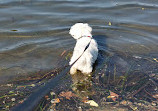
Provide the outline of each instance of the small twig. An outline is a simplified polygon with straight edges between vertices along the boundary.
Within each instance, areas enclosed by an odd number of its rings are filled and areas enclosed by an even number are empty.
[[[114,81],[115,83],[116,75],[116,64],[114,64]]]
[[[0,97],[0,100],[2,98],[15,96],[15,94],[11,94],[9,95],[5,95]]]
[[[15,55],[7,53],[0,53],[0,55],[2,55],[6,56],[6,55],[17,58],[22,58],[22,57]]]
[[[158,86],[158,85],[154,80],[150,78],[149,80],[155,85]]]
[[[60,56],[63,56],[66,52],[68,50],[64,50],[61,54]]]
[[[48,72],[41,77],[36,83],[37,83],[43,80],[43,79],[51,74],[52,74],[53,71],[49,71],[51,72]]]
[[[149,80],[146,84],[141,87],[136,91],[128,96],[126,97],[133,97],[135,95],[147,86],[150,82]]]
[[[51,71],[46,73],[47,74],[45,74],[35,82],[38,83],[47,77],[53,75],[51,74],[56,74],[54,75],[59,74],[57,73],[61,70],[59,69],[55,69]]]
[[[146,93],[152,97],[153,97],[151,93],[150,95],[149,91],[148,93],[144,87],[145,94]]]
[[[50,102],[46,103],[42,109],[44,110],[42,111],[46,110],[46,109],[50,104],[52,102],[48,101]]]
[[[107,83],[109,86],[110,82],[110,73],[108,73],[108,79]]]

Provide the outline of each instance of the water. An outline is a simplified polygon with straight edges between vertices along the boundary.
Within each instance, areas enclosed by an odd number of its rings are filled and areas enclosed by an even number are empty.
[[[88,23],[92,26],[93,30],[93,34],[99,45],[100,53],[110,55],[110,54],[114,55],[121,54],[122,57],[118,56],[118,60],[116,57],[116,63],[121,66],[129,67],[131,60],[125,59],[123,58],[128,56],[136,58],[140,58],[144,57],[149,58],[157,58],[158,52],[158,18],[158,0],[100,0],[46,0],[1,0],[0,3],[0,83],[4,83],[17,77],[26,75],[33,74],[39,71],[47,71],[55,68],[59,58],[62,52],[65,50],[72,52],[75,43],[74,39],[68,34],[70,26],[77,22],[84,22]],[[100,55],[98,61],[100,60],[102,55]],[[157,69],[155,66],[153,69],[153,71]]]

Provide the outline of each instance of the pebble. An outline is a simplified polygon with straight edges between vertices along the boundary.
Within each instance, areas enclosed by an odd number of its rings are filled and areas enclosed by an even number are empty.
[[[51,102],[53,104],[59,103],[60,101],[60,99],[58,98],[54,99],[52,99]]]
[[[4,104],[7,102],[3,101],[3,105]]]
[[[154,102],[150,103],[153,105],[151,106],[156,106],[156,103]]]
[[[14,102],[14,101],[17,99],[13,98],[10,100]]]
[[[35,87],[35,84],[31,84],[32,87]]]
[[[142,103],[138,103],[139,106],[142,106]]]
[[[98,107],[99,106],[95,101],[91,100],[88,100],[90,101],[84,102],[90,104],[92,106]]]
[[[82,111],[81,105],[79,108],[78,106],[78,111]]]
[[[113,24],[110,22],[107,24],[110,26]]]
[[[127,101],[124,100],[122,101],[121,102],[122,105],[127,105]]]
[[[12,84],[7,84],[8,87],[12,87],[14,85]]]
[[[50,92],[51,95],[55,95],[55,93],[54,92]]]

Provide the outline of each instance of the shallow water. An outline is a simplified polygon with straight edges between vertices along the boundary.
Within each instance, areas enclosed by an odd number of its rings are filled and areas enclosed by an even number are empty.
[[[119,53],[125,56],[129,55],[136,58],[146,57],[150,57],[157,58],[158,52],[158,18],[158,1],[154,0],[109,0],[65,0],[1,0],[0,3],[0,83],[6,82],[15,78],[15,77],[32,74],[42,70],[43,71],[47,71],[56,67],[56,64],[62,52],[65,50],[72,52],[75,43],[74,39],[68,34],[70,26],[77,22],[84,22],[88,23],[92,26],[93,30],[93,34],[99,45],[100,53],[109,55],[110,54],[114,55]],[[118,57],[115,62],[121,66],[127,67],[130,65],[129,60],[124,58]],[[101,55],[100,57],[97,61],[101,60]]]

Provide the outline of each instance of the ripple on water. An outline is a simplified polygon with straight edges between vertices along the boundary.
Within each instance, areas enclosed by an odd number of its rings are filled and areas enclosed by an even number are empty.
[[[0,81],[6,81],[7,79],[16,75],[22,75],[30,73],[34,73],[40,70],[48,70],[54,68],[60,54],[65,50],[67,50],[71,52],[75,44],[75,40],[72,39],[68,33],[70,26],[77,22],[86,22],[90,24],[93,28],[93,34],[99,45],[99,49],[101,53],[106,55],[111,54],[122,53],[126,55],[144,55],[157,52],[158,47],[157,43],[158,39],[157,37],[158,33],[158,24],[157,20],[158,16],[158,2],[154,0],[146,1],[141,1],[135,0],[129,1],[125,0],[113,1],[108,1],[102,0],[99,2],[96,0],[64,0],[66,1],[60,0],[47,1],[43,0],[28,0],[30,1],[23,0],[19,0],[15,1],[11,0],[6,0],[0,2],[0,45],[0,75],[1,77]],[[127,62],[123,58],[119,58],[118,60]],[[111,25],[108,25],[110,21]]]

